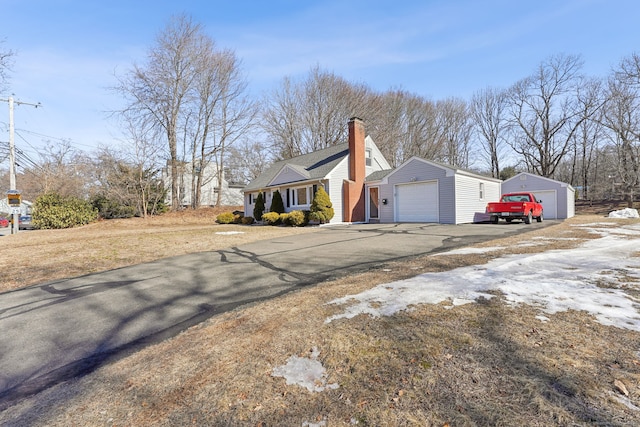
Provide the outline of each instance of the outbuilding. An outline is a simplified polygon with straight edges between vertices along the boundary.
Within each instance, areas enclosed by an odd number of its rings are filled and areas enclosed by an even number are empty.
[[[487,202],[497,200],[500,195],[501,180],[486,177],[461,169],[416,157],[413,157],[395,169],[378,173],[367,178],[366,187],[370,202],[376,195],[381,201],[374,211],[369,207],[367,213],[369,222],[379,221],[384,223],[403,222],[415,222],[453,224],[470,223],[486,220],[485,210]],[[372,211],[378,214],[378,219],[371,215]]]
[[[518,174],[502,183],[502,193],[519,192],[530,192],[534,194],[537,199],[542,201],[544,216],[545,219],[566,219],[575,216],[575,189],[569,184],[540,176],[530,173],[524,172]]]

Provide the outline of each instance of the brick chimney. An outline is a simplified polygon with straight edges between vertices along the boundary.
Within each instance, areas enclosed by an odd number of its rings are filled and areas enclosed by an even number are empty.
[[[364,122],[356,117],[352,117],[348,123],[349,166],[349,179],[344,181],[343,188],[344,197],[343,204],[343,220],[346,222],[361,222],[365,220],[365,211],[364,182],[366,173],[365,168],[365,131]]]

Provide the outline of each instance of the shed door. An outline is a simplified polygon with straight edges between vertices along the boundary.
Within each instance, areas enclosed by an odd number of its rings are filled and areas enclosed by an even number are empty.
[[[400,184],[396,186],[396,217],[398,222],[439,222],[438,193],[438,188],[437,181],[424,182],[405,184]]]
[[[555,190],[548,190],[544,191],[534,191],[533,193],[537,200],[542,200],[543,214],[545,219],[557,219],[557,199]]]

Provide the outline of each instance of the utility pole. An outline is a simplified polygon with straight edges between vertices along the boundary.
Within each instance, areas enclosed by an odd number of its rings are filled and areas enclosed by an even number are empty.
[[[10,188],[8,193],[17,193],[16,182],[15,159],[15,143],[14,136],[15,132],[14,119],[14,104],[21,105],[29,105],[37,108],[41,106],[41,102],[36,104],[18,101],[14,101],[13,96],[9,96],[9,99],[0,99],[0,101],[8,102],[9,106],[9,161],[10,165],[9,169],[10,179]],[[19,229],[19,215],[20,217],[19,209],[14,208],[12,214],[11,234],[16,234]]]

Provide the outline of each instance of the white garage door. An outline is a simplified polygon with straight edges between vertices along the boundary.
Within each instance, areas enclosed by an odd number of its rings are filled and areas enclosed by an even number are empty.
[[[545,219],[557,219],[557,199],[555,190],[548,190],[546,191],[532,191],[537,200],[542,200],[543,212]]]
[[[439,222],[438,193],[438,186],[436,181],[426,182],[396,185],[396,218],[398,222]]]

